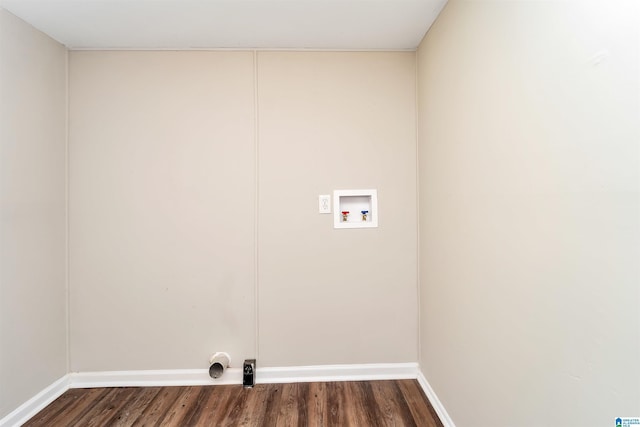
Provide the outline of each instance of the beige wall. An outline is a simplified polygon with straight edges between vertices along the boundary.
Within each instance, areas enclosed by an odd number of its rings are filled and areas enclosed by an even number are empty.
[[[20,404],[66,374],[67,347],[66,330],[66,206],[65,198],[66,102],[66,51],[62,46],[0,8],[0,199],[1,203],[0,238],[0,419]]]
[[[262,52],[258,54],[259,146],[259,355],[262,366],[275,366],[381,362],[414,362],[417,358],[416,245],[415,78],[415,53],[330,53]],[[379,201],[379,229],[333,229],[333,215],[318,215],[318,194],[329,194],[335,189],[356,189],[377,188]]]
[[[639,157],[639,7],[630,2],[520,2],[451,0],[419,48],[419,108],[421,324],[421,367],[458,427],[568,425],[611,426],[615,417],[640,414],[639,244],[640,240]]]
[[[236,361],[258,355],[260,367],[338,363],[415,361],[417,357],[415,118],[415,55],[411,53],[257,53],[258,91],[254,92],[254,54],[250,52],[72,52],[70,66],[70,193],[71,369],[75,371],[134,369],[204,368],[211,351],[227,350]],[[333,230],[331,216],[317,214],[317,196],[339,188],[371,188],[379,188],[381,228],[371,230]],[[259,294],[258,345],[256,350],[256,298]],[[259,273],[255,284],[256,236]],[[259,132],[255,133],[256,102],[257,97]],[[256,212],[256,188],[259,192],[259,207]]]
[[[255,354],[254,236],[255,170],[253,53],[249,52],[71,52],[70,59],[70,223],[71,370],[76,371],[150,369],[206,368],[209,355],[216,351],[228,351],[236,361]]]

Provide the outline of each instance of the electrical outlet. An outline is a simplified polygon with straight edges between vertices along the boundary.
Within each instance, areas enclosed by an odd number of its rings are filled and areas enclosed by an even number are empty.
[[[332,213],[331,212],[331,208],[330,195],[319,195],[319,213],[324,214]]]
[[[243,387],[248,388],[252,388],[255,384],[255,377],[256,359],[246,359],[243,364]]]

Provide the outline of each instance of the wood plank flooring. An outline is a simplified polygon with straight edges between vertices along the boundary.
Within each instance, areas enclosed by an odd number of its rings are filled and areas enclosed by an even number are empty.
[[[42,426],[281,426],[408,426],[443,427],[416,380],[391,380],[387,381],[372,381],[272,384],[260,384],[251,389],[245,389],[238,385],[167,387],[146,387],[70,389],[25,424],[29,427]]]

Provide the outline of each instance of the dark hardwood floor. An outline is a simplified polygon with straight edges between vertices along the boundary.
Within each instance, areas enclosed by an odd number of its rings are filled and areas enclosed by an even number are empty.
[[[416,380],[393,380],[389,381],[369,381],[277,384],[260,384],[251,389],[245,389],[238,385],[168,387],[143,387],[78,389],[70,389],[29,421],[24,426],[249,426],[410,426],[443,427]]]

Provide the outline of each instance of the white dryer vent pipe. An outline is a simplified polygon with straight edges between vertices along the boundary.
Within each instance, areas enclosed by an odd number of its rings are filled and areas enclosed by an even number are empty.
[[[211,356],[210,361],[209,375],[214,379],[216,379],[220,377],[228,367],[230,363],[230,357],[228,353],[224,352],[217,352]]]

